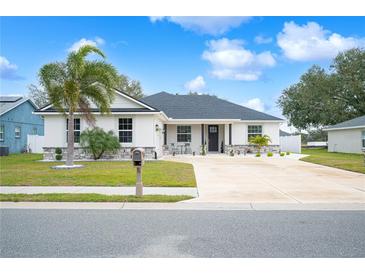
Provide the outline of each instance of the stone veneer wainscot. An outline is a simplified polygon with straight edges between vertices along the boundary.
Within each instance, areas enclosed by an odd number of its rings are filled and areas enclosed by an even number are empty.
[[[100,160],[131,160],[131,152],[133,148],[125,148],[121,147],[117,153],[104,153]],[[74,160],[93,160],[92,154],[86,152],[84,148],[76,147],[74,149]],[[43,160],[56,160],[55,158],[56,152],[55,154],[56,147],[43,147]],[[150,160],[155,158],[155,147],[143,147],[145,150],[145,159]],[[61,148],[62,152],[63,160],[67,159],[67,150],[66,146]]]

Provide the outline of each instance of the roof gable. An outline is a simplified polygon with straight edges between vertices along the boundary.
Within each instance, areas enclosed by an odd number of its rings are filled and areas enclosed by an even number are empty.
[[[26,102],[29,102],[35,110],[36,109],[38,108],[36,106],[30,98],[15,96],[1,96],[0,99],[0,115],[3,115],[8,112],[12,110]]]
[[[158,111],[158,110],[138,100],[123,92],[116,89],[115,90],[116,95],[110,107],[111,112],[112,111],[119,112],[153,112]],[[46,106],[37,111],[38,112],[57,112],[57,110],[52,106],[54,105],[50,104]],[[92,112],[99,112],[99,111],[96,105],[92,102],[91,101],[90,105]]]
[[[339,123],[335,125],[329,126],[323,129],[326,130],[332,130],[341,129],[363,127],[365,128],[365,115],[356,118]]]
[[[162,92],[143,98],[142,101],[159,109],[165,113],[169,118],[178,119],[229,119],[252,120],[282,120],[282,119],[236,104],[230,102],[211,95],[175,95],[164,92]]]

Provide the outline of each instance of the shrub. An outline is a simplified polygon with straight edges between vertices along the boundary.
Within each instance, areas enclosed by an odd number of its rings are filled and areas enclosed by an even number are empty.
[[[290,152],[286,152],[286,155],[290,155]]]
[[[200,154],[204,156],[207,154],[207,145],[205,144],[203,145],[201,145],[200,148]]]
[[[118,138],[112,131],[106,132],[102,128],[95,127],[95,128],[86,130],[81,133],[80,138],[80,143],[84,150],[92,154],[94,159],[95,160],[100,159],[105,152],[115,153],[120,147],[120,144]]]
[[[272,157],[273,155],[273,153],[272,152],[268,152],[267,155],[267,157]]]
[[[58,154],[62,154],[62,149],[58,147],[55,149],[55,153]]]
[[[261,149],[264,146],[268,146],[269,142],[271,142],[271,141],[270,137],[266,135],[260,136],[261,135],[257,135],[249,138],[249,143],[253,145],[258,148],[258,152],[260,155]]]
[[[282,157],[286,154],[283,152],[281,152],[280,155]]]
[[[57,161],[63,160],[62,159],[62,154],[56,154],[55,157]]]
[[[229,155],[233,157],[234,156],[234,152],[232,148],[229,153]]]
[[[255,157],[260,157],[262,155],[260,153],[256,153]]]

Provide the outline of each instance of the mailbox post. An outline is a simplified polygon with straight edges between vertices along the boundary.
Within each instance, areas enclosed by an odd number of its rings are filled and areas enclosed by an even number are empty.
[[[135,148],[132,152],[132,161],[134,166],[136,166],[136,175],[137,173],[136,180],[136,196],[140,197],[143,195],[143,191],[142,172],[142,168],[144,161],[144,149],[140,148]]]

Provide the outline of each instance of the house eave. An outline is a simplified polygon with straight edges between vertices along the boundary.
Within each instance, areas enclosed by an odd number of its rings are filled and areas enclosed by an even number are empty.
[[[360,129],[365,128],[365,125],[361,125],[363,126],[357,126],[347,127],[331,128],[324,128],[323,131],[333,131],[340,130],[355,129]]]
[[[113,112],[109,113],[93,112],[92,113],[96,115],[133,115],[142,115],[155,114],[159,114],[162,112],[158,111],[150,111],[146,112]],[[63,115],[63,113],[59,112],[44,112],[36,111],[31,113],[38,115]],[[83,115],[84,113],[79,112],[75,112],[74,115]]]
[[[179,119],[169,118],[166,123],[168,124],[181,123],[201,124],[215,123],[220,124],[235,123],[239,122],[252,123],[268,123],[266,122],[280,123],[284,121],[282,120],[251,120],[231,119]]]
[[[159,110],[137,99],[136,99],[129,95],[117,89],[114,89],[115,93],[116,93],[123,97],[128,99],[133,102],[139,105],[152,111],[156,111],[158,112]],[[54,105],[51,103],[39,109],[40,111],[44,111],[52,107]]]

